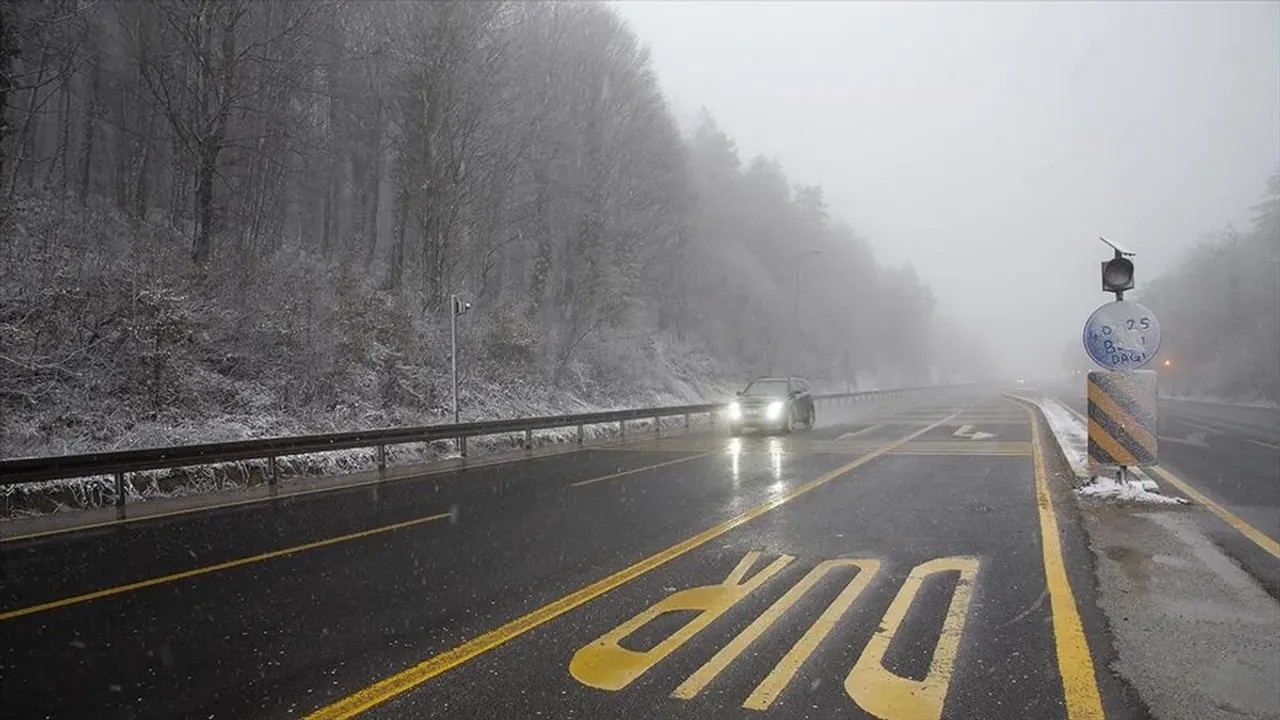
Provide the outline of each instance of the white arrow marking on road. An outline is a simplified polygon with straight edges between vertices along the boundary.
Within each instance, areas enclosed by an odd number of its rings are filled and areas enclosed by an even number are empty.
[[[837,438],[837,441],[845,440],[857,437],[858,436],[881,428],[883,425],[872,425],[865,428],[855,431],[844,433]]]
[[[975,440],[981,440],[995,437],[996,434],[977,431],[973,431],[974,425],[963,425],[953,433],[953,437],[963,437]]]

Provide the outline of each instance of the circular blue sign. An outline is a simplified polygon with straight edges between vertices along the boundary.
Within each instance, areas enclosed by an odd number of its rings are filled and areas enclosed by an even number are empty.
[[[1083,329],[1083,342],[1086,352],[1098,365],[1110,370],[1130,370],[1140,368],[1156,356],[1161,344],[1160,326],[1154,314],[1147,308],[1136,302],[1117,301],[1099,307],[1088,319]]]

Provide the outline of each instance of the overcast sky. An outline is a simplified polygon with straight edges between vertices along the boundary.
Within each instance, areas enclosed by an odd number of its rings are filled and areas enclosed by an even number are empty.
[[[614,4],[646,45],[673,109],[687,128],[704,105],[737,143],[744,160],[758,154],[779,159],[792,181],[823,186],[832,214],[847,220],[867,236],[885,262],[911,261],[939,298],[939,312],[955,318],[987,339],[1012,371],[1029,372],[1040,358],[1055,366],[1093,307],[1111,298],[1099,290],[1098,261],[1108,256],[1097,237],[1104,234],[1136,249],[1139,286],[1175,262],[1184,248],[1229,222],[1246,229],[1266,179],[1280,163],[1280,3],[1122,3],[694,2],[620,2]]]

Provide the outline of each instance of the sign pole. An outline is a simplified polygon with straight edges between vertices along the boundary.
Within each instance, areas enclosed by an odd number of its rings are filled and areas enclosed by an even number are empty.
[[[448,352],[452,367],[453,383],[453,424],[458,425],[458,295],[450,295],[449,300],[449,345],[452,349]]]

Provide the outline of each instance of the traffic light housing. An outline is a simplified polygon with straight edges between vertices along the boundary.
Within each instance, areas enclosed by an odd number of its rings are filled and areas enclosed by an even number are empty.
[[[457,316],[467,313],[471,308],[471,303],[469,302],[463,301],[456,296],[451,297],[452,303],[452,307],[453,315]]]
[[[1123,300],[1123,292],[1135,288],[1134,277],[1134,263],[1128,258],[1133,257],[1136,253],[1126,249],[1117,243],[1105,237],[1098,238],[1114,251],[1114,258],[1101,262],[1101,269],[1102,289],[1106,292],[1113,292],[1118,300]]]
[[[1104,291],[1113,293],[1126,291],[1134,288],[1134,265],[1132,261],[1117,252],[1115,257],[1107,261],[1103,261],[1101,265],[1102,271],[1102,286]]]

